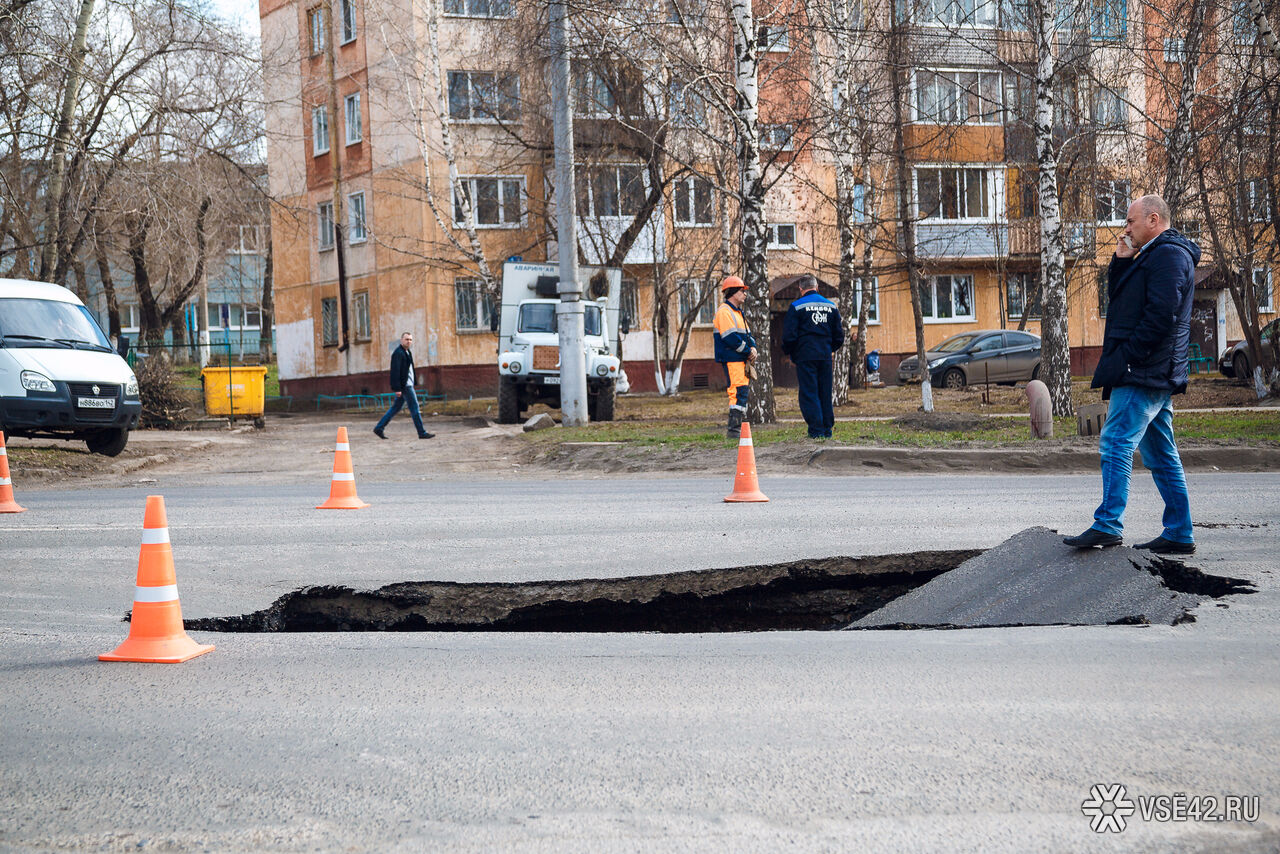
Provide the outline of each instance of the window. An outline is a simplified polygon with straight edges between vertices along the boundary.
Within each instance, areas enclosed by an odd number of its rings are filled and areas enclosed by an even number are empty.
[[[1109,306],[1109,294],[1108,271],[1106,268],[1100,268],[1097,273],[1097,293],[1099,317],[1104,319],[1107,315],[1107,311]]]
[[[329,126],[326,106],[313,107],[313,154],[317,156],[329,152],[330,148],[329,131]]]
[[[1091,35],[1095,40],[1106,41],[1117,41],[1123,39],[1127,31],[1127,0],[1093,0],[1093,4],[1091,20]]]
[[[878,277],[867,277],[869,278],[857,277],[854,281],[855,291],[854,312],[860,314],[864,288],[866,284],[870,284],[870,298],[868,304],[867,316],[869,324],[878,324],[880,320],[878,314]]]
[[[345,139],[346,145],[351,145],[362,141],[362,118],[360,106],[360,93],[353,93],[344,98],[345,127],[346,131]]]
[[[322,298],[321,303],[321,321],[322,345],[326,347],[338,345],[338,306],[336,298]]]
[[[513,0],[444,0],[444,13],[447,15],[486,18],[508,18],[513,16]]]
[[[705,123],[707,99],[697,86],[677,78],[672,78],[668,84],[668,116],[671,124],[680,127],[702,127]]]
[[[1258,307],[1259,313],[1274,313],[1272,278],[1270,268],[1253,268],[1253,285]]]
[[[455,283],[456,330],[489,331],[494,310],[493,298],[484,291],[481,281],[473,279],[457,279]]]
[[[717,308],[713,295],[714,283],[693,279],[688,279],[681,282],[679,287],[680,309],[681,318],[686,318],[694,314],[693,324],[698,325],[711,325],[714,321],[714,315]]]
[[[136,332],[140,329],[139,314],[139,306],[136,304],[125,303],[118,306],[120,324],[121,326],[121,332]]]
[[[665,6],[666,14],[666,23],[673,24],[682,24],[684,19],[678,2],[675,0],[666,0]]]
[[[234,330],[258,330],[261,325],[261,311],[258,305],[231,303],[221,303],[209,302],[208,306],[207,321],[210,329],[219,328]]]
[[[262,241],[262,227],[253,225],[239,225],[238,230],[239,241],[236,248],[230,250],[231,254],[244,255],[260,254]]]
[[[1068,222],[1063,224],[1062,228],[1064,252],[1069,257],[1089,257],[1095,254],[1095,246],[1096,232],[1092,223],[1078,222]]]
[[[333,206],[332,202],[322,202],[317,207],[318,235],[319,247],[321,251],[334,248],[334,227]]]
[[[962,220],[969,219],[985,219],[991,216],[988,172],[983,169],[955,168],[924,168],[917,170],[917,185],[920,217],[927,219]]]
[[[974,321],[973,296],[973,275],[939,275],[928,277],[922,284],[921,300],[923,317],[928,321]]]
[[[365,200],[365,193],[361,191],[348,195],[348,243],[354,244],[366,241],[368,236]]]
[[[1095,204],[1095,218],[1099,224],[1107,224],[1120,225],[1126,222],[1130,193],[1130,182],[1126,180],[1108,180],[1100,182]]]
[[[644,204],[646,193],[646,184],[643,167],[637,164],[579,167],[576,171],[578,212],[580,216],[597,217],[633,217],[639,213]]]
[[[448,96],[450,117],[459,121],[493,122],[518,120],[520,112],[519,89],[519,77],[515,74],[498,75],[491,72],[471,71],[449,71],[448,76]]]
[[[1232,0],[1232,20],[1234,36],[1239,41],[1252,44],[1257,40],[1258,30],[1254,18],[1253,10],[1249,0]]]
[[[1038,273],[1008,273],[1006,285],[1006,297],[1007,317],[1012,318],[1021,318],[1026,311],[1028,319],[1037,319],[1041,318],[1040,282]]]
[[[852,195],[853,217],[855,222],[866,222],[867,218],[866,201],[866,186],[863,184],[855,184],[852,189]]]
[[[1270,205],[1270,188],[1266,179],[1262,178],[1244,180],[1241,188],[1240,211],[1240,217],[1243,221],[1256,223],[1268,221]]]
[[[793,149],[793,128],[787,124],[760,124],[760,145],[762,149],[771,150],[788,151]]]
[[[992,71],[939,70],[919,69],[916,74],[916,108],[918,121],[943,124],[960,123],[999,124],[1002,118],[1002,86],[1000,73]]]
[[[1181,37],[1166,37],[1163,42],[1164,61],[1167,63],[1175,63],[1180,64],[1186,60],[1187,55],[1185,39]]]
[[[455,190],[453,204],[455,227],[464,227],[467,223],[463,205],[464,201],[470,204],[473,224],[477,227],[517,228],[523,224],[523,178],[517,176],[505,177],[460,177],[461,193]]]
[[[261,310],[260,306],[254,305],[243,305],[243,321],[245,329],[261,329]]]
[[[712,197],[712,187],[709,181],[699,176],[693,176],[677,180],[673,187],[674,205],[674,220],[677,225],[690,226],[704,226],[713,224],[714,216]]]
[[[994,27],[996,22],[996,14],[998,6],[996,0],[923,0],[921,7],[921,18],[920,23],[925,25]]]
[[[628,66],[605,69],[592,67],[584,60],[573,68],[574,101],[575,115],[586,117],[637,116],[644,114],[644,81],[637,70]]]
[[[342,45],[356,40],[357,35],[356,16],[354,0],[341,0],[342,32]]]
[[[368,291],[353,292],[354,335],[357,341],[366,341],[371,339],[370,303]]]
[[[1180,221],[1175,223],[1175,227],[1181,234],[1194,241],[1199,241],[1201,234],[1201,224],[1197,219],[1190,221]]]
[[[770,224],[766,226],[767,240],[767,249],[788,249],[796,247],[796,224]]]
[[[620,320],[625,319],[631,327],[638,328],[640,319],[638,300],[638,289],[636,279],[623,279],[621,283],[620,306]]]
[[[1093,119],[1096,124],[1105,129],[1122,129],[1127,121],[1127,107],[1120,91],[1103,86],[1093,92]]]
[[[311,56],[315,56],[324,52],[326,45],[326,30],[323,6],[317,6],[307,10],[307,22],[309,41],[309,51]]]
[[[789,31],[785,23],[763,23],[758,26],[758,42],[761,52],[790,52]]]

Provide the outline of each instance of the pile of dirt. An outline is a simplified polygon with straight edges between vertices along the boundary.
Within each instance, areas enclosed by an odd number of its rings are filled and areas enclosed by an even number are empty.
[[[964,432],[978,430],[987,425],[987,419],[983,416],[960,413],[935,412],[921,412],[900,416],[894,419],[892,423],[903,428],[929,430],[943,432]]]

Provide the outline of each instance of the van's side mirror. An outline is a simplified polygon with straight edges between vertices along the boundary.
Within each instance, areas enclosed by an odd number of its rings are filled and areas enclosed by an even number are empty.
[[[629,333],[630,329],[630,318],[628,314],[624,313],[620,319],[620,332],[625,335]]]
[[[127,357],[130,346],[130,339],[123,335],[118,335],[117,340],[116,349],[118,354],[123,358]]]

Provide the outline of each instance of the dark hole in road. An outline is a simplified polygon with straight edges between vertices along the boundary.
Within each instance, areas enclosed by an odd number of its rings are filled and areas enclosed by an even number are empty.
[[[266,609],[241,616],[187,620],[187,629],[228,632],[418,631],[591,632],[705,632],[841,629],[983,552],[979,550],[950,550],[863,557],[835,557],[765,565],[622,578],[520,583],[403,582],[364,592],[341,586],[310,587],[284,595]],[[1170,561],[1159,561],[1160,577],[1168,589],[1216,597],[1238,591],[1235,580],[1212,577]]]

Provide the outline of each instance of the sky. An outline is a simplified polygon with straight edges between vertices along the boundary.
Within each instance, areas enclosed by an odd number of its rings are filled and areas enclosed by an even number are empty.
[[[259,32],[259,7],[258,0],[209,0],[210,7],[218,15],[237,24],[247,32],[256,36]]]

